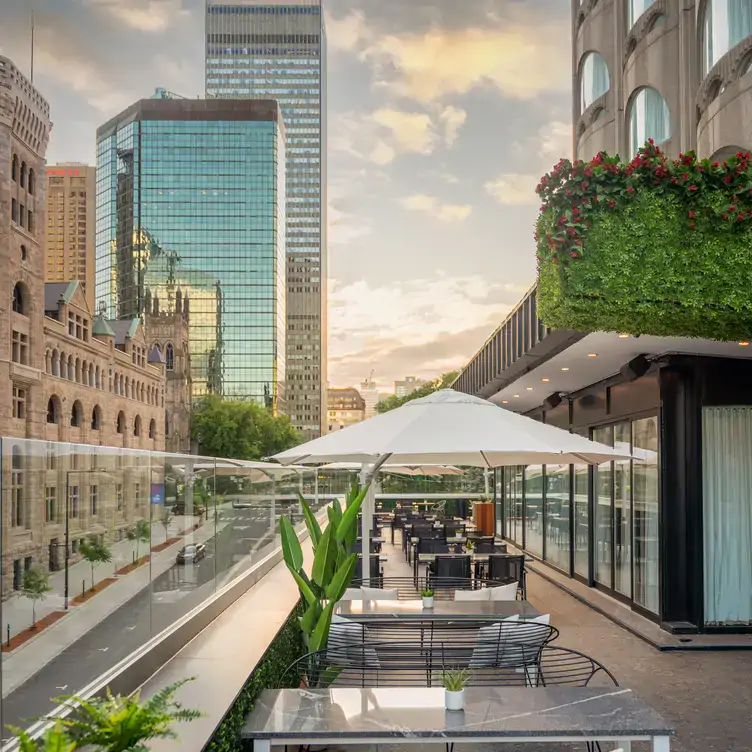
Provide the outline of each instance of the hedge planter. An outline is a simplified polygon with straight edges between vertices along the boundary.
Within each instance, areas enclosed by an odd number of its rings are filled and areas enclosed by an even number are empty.
[[[732,340],[752,338],[752,174],[749,153],[741,153],[724,164],[697,161],[692,153],[671,162],[650,142],[626,165],[602,153],[589,163],[560,162],[551,174],[544,177],[537,189],[544,201],[537,228],[539,272],[538,291],[538,313],[542,321],[552,328]]]

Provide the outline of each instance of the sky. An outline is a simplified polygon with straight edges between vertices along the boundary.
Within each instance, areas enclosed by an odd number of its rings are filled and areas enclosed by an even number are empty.
[[[540,176],[572,151],[570,0],[325,0],[328,45],[329,385],[356,386],[371,373],[384,392],[406,375],[428,378],[464,365],[535,281],[534,225],[539,205],[534,189]],[[54,124],[47,161],[95,162],[95,128],[160,85],[187,96],[204,96],[204,0],[0,0],[0,51],[29,73],[30,10],[35,9],[35,85],[49,101]]]

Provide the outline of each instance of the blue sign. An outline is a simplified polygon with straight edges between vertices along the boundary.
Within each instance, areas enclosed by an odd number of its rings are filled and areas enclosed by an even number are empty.
[[[163,505],[165,496],[165,488],[163,483],[151,483],[151,505]]]

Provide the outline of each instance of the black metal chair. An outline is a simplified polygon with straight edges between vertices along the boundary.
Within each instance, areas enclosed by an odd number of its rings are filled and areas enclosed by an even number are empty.
[[[504,584],[485,578],[445,578],[441,579],[427,574],[421,574],[417,579],[411,576],[407,577],[385,575],[380,579],[381,587],[387,590],[396,590],[398,594],[398,599],[403,601],[420,600],[422,591],[430,588],[434,590],[434,599],[439,600],[455,600],[455,590],[478,590],[484,588],[498,587]],[[361,578],[354,578],[350,583],[350,588],[361,588],[364,584]]]
[[[517,581],[523,600],[526,599],[526,590],[524,560],[524,555],[498,554],[493,554],[489,556],[488,569],[488,577],[493,580],[500,581],[507,584]]]
[[[443,579],[464,579],[469,580],[471,577],[471,556],[441,555],[437,555],[435,561],[429,568],[429,581],[434,578]]]
[[[372,553],[369,557],[370,568],[369,566],[370,575],[369,573],[371,587],[382,587],[383,573],[381,569],[379,556]],[[363,578],[363,565],[362,567],[363,558],[361,554],[357,560],[353,579],[362,582]]]

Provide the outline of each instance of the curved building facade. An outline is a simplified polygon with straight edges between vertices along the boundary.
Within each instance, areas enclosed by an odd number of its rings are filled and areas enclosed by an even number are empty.
[[[629,160],[639,146],[652,137],[670,157],[693,148],[700,157],[724,157],[752,146],[752,0],[572,0],[575,154],[578,159],[589,159],[603,149]]]

